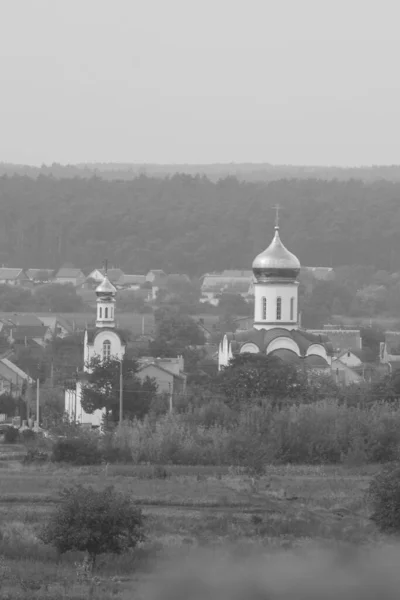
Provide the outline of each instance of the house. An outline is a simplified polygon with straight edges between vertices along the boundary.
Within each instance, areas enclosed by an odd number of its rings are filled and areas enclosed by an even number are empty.
[[[340,360],[342,363],[351,368],[362,368],[363,362],[360,357],[360,352],[348,350],[346,351],[342,351],[336,358],[336,360]]]
[[[150,283],[153,283],[156,279],[159,281],[166,281],[167,277],[166,273],[162,270],[150,270],[147,274],[145,280]]]
[[[31,281],[28,276],[23,269],[17,268],[0,267],[0,285],[11,285],[15,286],[27,284]]]
[[[121,279],[124,275],[123,271],[119,268],[113,268],[107,269],[107,276],[111,283],[115,285],[119,279]],[[96,269],[91,272],[86,279],[88,280],[92,280],[99,285],[103,281],[105,274],[105,269],[103,268],[101,269]]]
[[[244,270],[240,271],[236,270],[226,270],[221,273],[210,273],[206,274],[202,277],[201,290],[202,297],[199,302],[208,302],[214,305],[218,305],[218,296],[223,293],[236,294],[240,295],[245,298],[254,294],[254,276],[252,271]]]
[[[146,281],[146,275],[138,275],[122,274],[120,278],[115,282],[116,289],[122,289],[139,290]]]
[[[35,381],[7,358],[0,358],[0,395],[6,394],[10,394],[13,396],[19,396],[23,393],[24,389],[28,383],[31,384]]]
[[[184,364],[183,357],[180,356],[176,358],[165,358],[143,357],[138,359],[139,367],[137,375],[142,381],[147,377],[155,379],[158,387],[158,393],[171,395],[173,397],[185,393],[187,376],[184,372]]]
[[[55,282],[61,284],[71,284],[76,287],[80,285],[84,282],[86,278],[81,269],[69,267],[62,267],[57,271],[55,278]]]
[[[38,319],[44,326],[48,328],[52,336],[63,338],[68,336],[72,334],[73,330],[73,326],[66,320],[62,317],[56,315],[46,316],[39,316]]]
[[[339,327],[335,327],[331,325],[328,325],[322,329],[309,330],[309,332],[318,335],[328,336],[332,344],[335,355],[349,350],[353,351],[362,350],[362,341],[361,334],[359,329],[344,329]]]
[[[51,341],[52,335],[50,329],[41,323],[40,325],[25,325],[11,326],[8,341],[12,344],[20,344],[27,345],[27,341],[32,341],[41,346],[45,346],[47,342]]]
[[[48,283],[52,281],[54,274],[54,269],[42,269],[32,268],[25,271],[30,280],[34,283]]]
[[[5,321],[12,327],[21,327],[19,326],[28,327],[39,327],[43,325],[39,318],[35,315],[30,313],[26,314],[21,314],[15,313],[9,317]]]
[[[332,375],[334,376],[336,383],[344,385],[358,384],[365,380],[364,379],[363,372],[347,363],[343,362],[343,360],[339,358],[334,358],[331,365]],[[361,365],[362,368],[362,362]]]

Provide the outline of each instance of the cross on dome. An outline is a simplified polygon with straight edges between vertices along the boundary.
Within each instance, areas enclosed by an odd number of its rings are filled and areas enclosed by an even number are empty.
[[[275,229],[279,229],[279,211],[283,208],[278,204],[272,207],[275,211],[276,209],[275,225]]]

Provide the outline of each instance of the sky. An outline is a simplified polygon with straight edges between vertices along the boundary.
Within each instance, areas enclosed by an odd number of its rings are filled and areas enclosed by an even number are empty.
[[[0,0],[1,15],[0,26],[0,161],[35,165],[57,163],[106,162],[147,163],[217,163],[246,162],[282,164],[355,166],[377,164],[400,164],[400,2],[392,0]]]

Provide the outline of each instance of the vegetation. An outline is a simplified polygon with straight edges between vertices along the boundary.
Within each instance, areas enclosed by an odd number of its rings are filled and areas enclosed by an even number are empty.
[[[168,272],[200,276],[206,272],[231,268],[249,268],[256,253],[266,247],[273,234],[273,206],[277,197],[285,208],[282,237],[305,265],[362,265],[392,272],[399,270],[398,243],[398,205],[394,200],[399,194],[400,183],[384,182],[366,184],[361,181],[326,181],[315,179],[284,179],[267,183],[248,183],[229,177],[215,183],[202,176],[176,175],[163,179],[141,175],[130,181],[108,181],[95,177],[87,179],[58,179],[42,175],[35,179],[19,175],[0,177],[0,197],[2,212],[0,231],[0,262],[25,268],[37,266],[56,268],[67,262],[89,269],[99,264],[99,257],[108,256],[110,261],[129,272],[143,272],[159,267]]]
[[[143,541],[143,519],[141,511],[134,505],[129,495],[118,492],[111,486],[99,491],[92,488],[79,485],[64,489],[61,494],[60,503],[58,508],[40,534],[40,538],[44,543],[53,545],[60,554],[73,550],[77,550],[88,554],[93,570],[98,554],[120,554],[135,547],[139,541]]]
[[[399,535],[400,529],[400,465],[397,461],[396,463],[388,465],[378,473],[371,482],[369,491],[373,510],[371,518],[377,525],[382,532]],[[395,457],[399,460],[399,455]]]

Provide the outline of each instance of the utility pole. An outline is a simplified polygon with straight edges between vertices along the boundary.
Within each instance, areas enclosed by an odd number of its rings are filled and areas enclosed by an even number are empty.
[[[171,383],[169,383],[169,412],[172,413],[173,409],[172,394]]]
[[[31,384],[30,373],[28,369],[28,377],[26,395],[26,419],[28,420],[30,416],[30,412],[31,392]]]
[[[37,427],[39,430],[39,420],[40,414],[39,416],[40,404],[40,385],[39,378],[37,378],[36,384],[36,417]]]
[[[119,424],[120,428],[122,426],[123,418],[123,363],[122,358],[121,356],[120,363],[120,367],[119,388]]]

